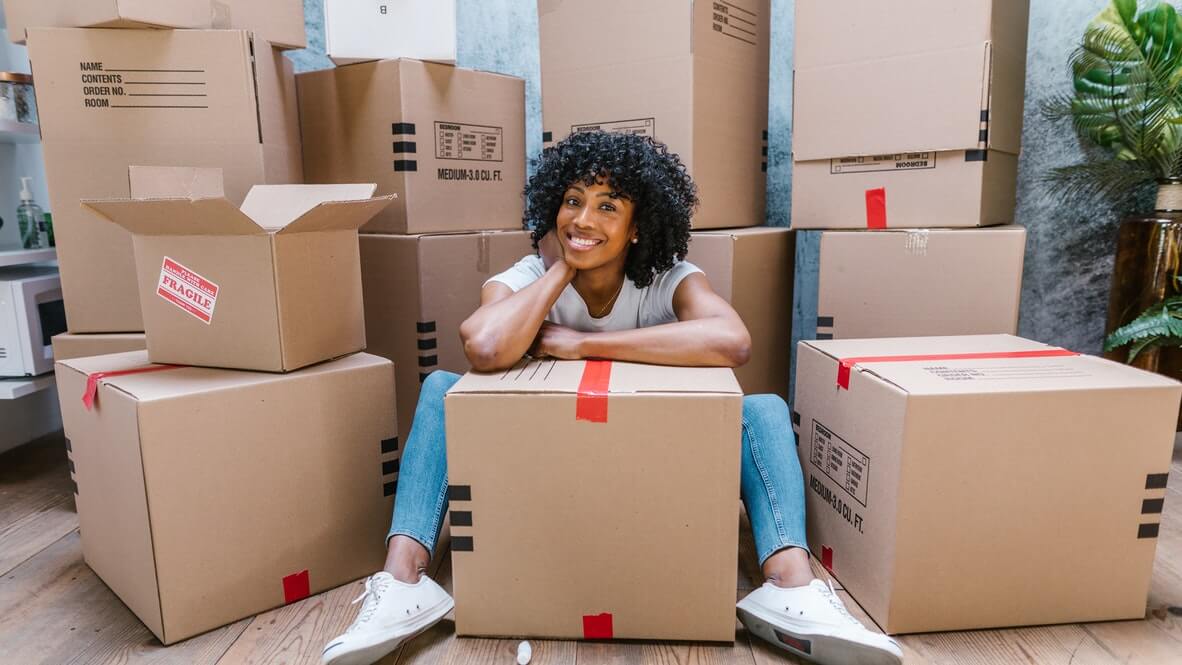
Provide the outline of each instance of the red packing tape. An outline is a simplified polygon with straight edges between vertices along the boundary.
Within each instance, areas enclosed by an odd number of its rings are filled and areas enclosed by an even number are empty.
[[[306,568],[305,570],[283,577],[282,582],[284,593],[285,603],[288,604],[305,598],[310,595],[310,585],[309,572]]]
[[[584,639],[613,639],[613,618],[612,614],[607,612],[596,615],[583,615],[583,627]]]
[[[576,420],[604,423],[608,420],[608,399],[611,367],[612,363],[608,360],[587,360],[577,392],[576,411]]]
[[[150,365],[145,367],[123,370],[87,374],[87,381],[82,400],[86,409],[91,411],[97,398],[98,383],[105,378],[144,373],[182,368],[184,365]]]
[[[833,562],[833,550],[827,546],[822,546],[821,551],[821,562],[823,567],[830,572],[832,572]]]
[[[865,190],[866,220],[866,227],[869,229],[883,229],[887,228],[886,206],[886,199],[885,188],[877,188]]]
[[[1081,354],[1066,349],[1058,348],[1040,350],[1001,352],[902,355],[853,357],[839,359],[837,378],[837,385],[842,389],[848,389],[851,371],[854,366],[861,363],[878,362],[901,362],[943,360],[1013,359],[1074,356]]]

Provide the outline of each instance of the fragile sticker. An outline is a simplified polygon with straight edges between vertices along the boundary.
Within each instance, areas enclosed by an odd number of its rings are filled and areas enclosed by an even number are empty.
[[[160,297],[207,324],[211,323],[215,308],[219,289],[218,285],[166,256],[163,261],[156,292]]]

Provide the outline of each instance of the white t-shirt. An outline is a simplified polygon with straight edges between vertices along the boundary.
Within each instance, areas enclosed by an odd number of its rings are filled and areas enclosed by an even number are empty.
[[[702,271],[691,263],[680,261],[668,270],[655,276],[651,284],[644,288],[637,288],[632,280],[625,278],[622,288],[609,313],[601,319],[592,317],[585,302],[572,285],[568,284],[559,296],[546,319],[551,322],[583,332],[597,332],[627,330],[675,322],[678,320],[673,309],[673,297],[677,287],[686,276]],[[545,270],[542,259],[535,255],[527,255],[512,267],[488,280],[502,283],[516,292],[544,276]]]

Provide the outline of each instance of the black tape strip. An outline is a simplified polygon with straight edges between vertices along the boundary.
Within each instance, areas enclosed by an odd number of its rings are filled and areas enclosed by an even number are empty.
[[[761,151],[762,149],[762,156],[767,158],[768,154],[768,147],[766,146],[762,146]]]
[[[392,123],[392,134],[397,135],[413,135],[416,133],[415,124],[411,123]]]
[[[437,339],[435,338],[417,339],[417,348],[420,350],[429,350],[437,348]]]
[[[1143,514],[1158,514],[1162,513],[1164,504],[1164,498],[1158,498],[1156,499],[1147,499],[1143,500],[1141,512]]]
[[[1159,523],[1152,523],[1150,524],[1140,524],[1139,526],[1137,535],[1138,539],[1151,538],[1157,538],[1159,533]]]
[[[392,474],[398,472],[399,468],[399,459],[395,459],[382,462],[382,474],[383,476]]]
[[[421,367],[432,367],[438,365],[438,359],[437,355],[431,355],[429,356],[422,356],[418,358],[418,365]]]
[[[817,340],[830,340],[834,339],[834,335],[831,333],[823,333],[819,332],[815,334]]]
[[[75,473],[75,465],[72,459],[68,459],[68,464],[69,470],[71,474]]]
[[[980,113],[980,122],[989,122],[989,109],[983,109]]]
[[[762,131],[762,138],[764,141],[768,140],[768,132],[766,129]]]
[[[432,320],[433,321],[420,321],[416,323],[416,328],[418,333],[431,333],[436,331],[436,322]]]
[[[383,454],[395,452],[398,450],[398,437],[394,437],[392,438],[381,440],[381,451]]]
[[[1146,477],[1145,489],[1161,489],[1166,488],[1168,480],[1168,473],[1160,473],[1156,474],[1148,474]]]
[[[419,379],[420,383],[423,383],[431,373],[432,372],[420,372]]]
[[[395,141],[393,144],[393,153],[417,153],[417,149],[416,142],[410,141]]]
[[[980,129],[979,132],[979,142],[983,143],[987,142],[988,138],[988,129]]]
[[[552,141],[552,132],[548,131],[544,131],[542,134],[542,140],[545,144]]]
[[[417,160],[394,160],[393,167],[395,172],[417,172]]]
[[[391,481],[383,484],[383,496],[391,496],[395,494],[397,486],[397,481]]]
[[[72,445],[70,439],[66,438],[65,439],[65,448],[67,452],[72,452]]]
[[[472,526],[472,511],[451,511],[450,516],[450,522],[452,526]]]
[[[450,501],[471,501],[471,488],[467,485],[450,485],[448,488],[448,497]]]
[[[77,484],[75,480],[71,478],[71,485],[72,491],[74,495],[78,495],[79,493]]]
[[[819,327],[833,327],[834,323],[834,317],[830,316],[818,316],[816,326]]]
[[[965,162],[987,161],[987,150],[968,150],[965,154]]]
[[[767,164],[768,163],[765,162],[761,163],[761,172],[767,173]]]
[[[453,535],[451,538],[451,548],[453,552],[469,552],[473,551],[473,538],[469,536],[457,536]]]
[[[801,417],[799,412],[793,411],[792,414],[792,421],[793,425],[799,426],[801,422]]]

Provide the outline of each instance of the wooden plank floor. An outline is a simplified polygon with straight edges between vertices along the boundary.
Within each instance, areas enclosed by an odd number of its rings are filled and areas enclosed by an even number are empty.
[[[347,627],[357,608],[349,603],[360,593],[360,581],[233,624],[165,649],[83,563],[62,438],[58,435],[0,455],[0,664],[225,664],[316,663],[324,642]],[[902,636],[907,663],[945,665],[1036,663],[1072,665],[1137,664],[1182,664],[1182,447],[1176,447],[1167,502],[1160,538],[1146,620]],[[682,643],[600,643],[532,641],[535,664],[686,665],[764,665],[799,662],[748,634],[737,622],[734,645]],[[455,638],[450,617],[382,661],[384,665],[514,663],[517,640]],[[740,546],[738,599],[761,581],[748,526],[744,523]],[[433,564],[435,578],[450,590],[450,557],[440,556]],[[871,625],[863,612],[844,591],[839,591],[850,610]]]

